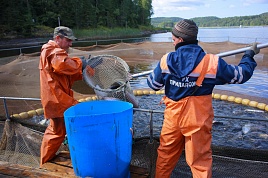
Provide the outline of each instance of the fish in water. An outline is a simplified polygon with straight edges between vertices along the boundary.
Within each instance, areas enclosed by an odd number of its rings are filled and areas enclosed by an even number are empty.
[[[127,82],[125,89],[123,91],[119,91],[120,94],[117,93],[113,94],[114,98],[115,98],[119,99],[117,98],[123,99],[120,97],[116,97],[123,94],[121,93],[124,92],[125,97],[126,101],[130,102],[131,103],[132,103],[134,108],[138,108],[139,106],[139,105],[131,89],[130,88],[130,87]],[[115,82],[112,84],[111,85],[109,88],[113,90],[115,90],[122,86],[123,85],[125,84],[121,82],[116,81],[118,82]],[[110,99],[111,99],[111,97],[107,97]]]

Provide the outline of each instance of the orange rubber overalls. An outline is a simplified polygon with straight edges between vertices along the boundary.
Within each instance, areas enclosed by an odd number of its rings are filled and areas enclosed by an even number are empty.
[[[63,115],[65,110],[79,102],[73,98],[73,92],[71,88],[74,81],[81,80],[82,78],[82,63],[80,58],[76,57],[70,58],[65,50],[61,49],[54,41],[50,40],[47,44],[43,45],[41,52],[40,59],[39,67],[40,71],[40,80],[41,100],[44,111],[44,117],[50,119],[50,123],[45,132],[43,138],[41,147],[40,166],[53,158],[61,145],[65,137],[66,133],[65,125]]]
[[[158,149],[158,156],[156,166],[156,178],[169,178],[177,163],[183,150],[185,150],[186,161],[190,167],[194,178],[208,178],[212,177],[212,153],[211,146],[212,136],[211,132],[212,128],[212,123],[214,116],[212,105],[212,95],[205,95],[201,96],[189,96],[177,101],[172,100],[167,97],[162,97],[166,107],[164,114],[164,120],[160,137],[160,145]],[[216,69],[217,65],[214,65],[217,57],[207,54],[190,75],[193,75],[197,73],[200,75],[196,83],[197,86],[201,86],[203,80],[206,75],[215,75],[217,70]],[[161,66],[162,70],[168,70],[165,60],[161,60]]]

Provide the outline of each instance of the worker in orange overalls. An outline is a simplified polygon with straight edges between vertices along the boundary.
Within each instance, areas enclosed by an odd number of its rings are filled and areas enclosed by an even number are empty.
[[[173,43],[175,47],[175,51],[164,55],[152,73],[148,77],[147,82],[149,87],[156,91],[165,87],[165,95],[162,99],[166,106],[164,114],[164,120],[160,136],[160,145],[158,149],[158,156],[156,164],[156,178],[169,178],[176,165],[184,148],[185,150],[186,163],[190,166],[194,178],[212,178],[212,152],[211,147],[212,135],[211,133],[214,114],[212,104],[212,92],[215,85],[232,84],[241,84],[250,79],[257,64],[253,58],[255,54],[260,53],[255,43],[250,50],[246,50],[240,62],[237,66],[227,64],[223,59],[211,54],[206,54],[202,48],[198,44],[197,38],[198,28],[193,20],[184,19],[176,23],[172,31],[172,35]]]
[[[71,29],[63,26],[59,26],[54,29],[54,35],[53,40],[49,40],[46,44],[43,45],[41,51],[39,67],[40,71],[40,80],[41,100],[44,111],[45,118],[49,119],[50,123],[47,128],[44,134],[41,147],[40,167],[49,160],[53,159],[56,153],[63,142],[65,138],[66,132],[64,120],[64,111],[70,107],[78,103],[78,101],[73,98],[73,92],[71,88],[73,83],[78,80],[82,80],[82,70],[87,67],[87,69],[90,68],[86,63],[87,62],[83,58],[73,57],[72,58],[68,56],[68,50],[71,45],[72,47],[72,41],[76,40]]]

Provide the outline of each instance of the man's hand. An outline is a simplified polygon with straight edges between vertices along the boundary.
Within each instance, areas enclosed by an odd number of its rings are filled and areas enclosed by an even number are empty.
[[[87,62],[84,56],[80,57],[80,58],[82,62],[82,72],[87,66]]]
[[[93,60],[92,62],[89,62],[89,64],[92,68],[94,68],[100,64],[102,63],[103,59],[102,57],[98,56],[94,57],[90,58],[92,59],[88,59],[90,60],[88,61]]]
[[[258,49],[257,47],[257,43],[256,42],[254,43],[253,44],[250,48],[250,50],[254,51],[255,55],[259,53],[260,51],[259,47]]]

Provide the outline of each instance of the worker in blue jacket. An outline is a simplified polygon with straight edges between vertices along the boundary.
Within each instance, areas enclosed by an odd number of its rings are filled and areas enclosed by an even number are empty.
[[[240,62],[237,66],[228,64],[221,58],[216,55],[210,54],[206,54],[202,48],[198,44],[197,38],[198,28],[194,21],[186,19],[177,22],[172,31],[172,35],[173,43],[176,51],[165,54],[151,74],[148,77],[147,82],[149,87],[156,91],[165,88],[165,95],[162,100],[166,106],[164,114],[164,119],[160,137],[160,145],[158,149],[158,156],[156,166],[156,178],[165,178],[170,177],[172,171],[176,165],[184,148],[185,150],[186,162],[190,167],[194,178],[208,178],[212,177],[212,153],[211,146],[212,136],[211,132],[214,115],[212,104],[212,92],[215,85],[232,84],[241,84],[249,80],[253,74],[254,69],[257,65],[253,57],[260,51],[257,47],[256,43],[248,50],[244,54]]]

